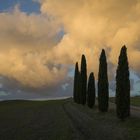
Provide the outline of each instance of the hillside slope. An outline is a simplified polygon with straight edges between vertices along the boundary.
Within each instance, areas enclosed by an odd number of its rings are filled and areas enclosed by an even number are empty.
[[[47,101],[8,101],[0,102],[0,140],[58,140],[102,140],[125,140],[123,139],[131,140],[135,139],[136,140],[140,140],[140,118],[135,116],[131,117],[124,122],[122,122],[116,118],[115,112],[113,108],[109,109],[109,113],[102,113],[98,112],[97,106],[90,110],[88,107],[80,105],[73,103],[72,99],[65,99],[67,100]]]

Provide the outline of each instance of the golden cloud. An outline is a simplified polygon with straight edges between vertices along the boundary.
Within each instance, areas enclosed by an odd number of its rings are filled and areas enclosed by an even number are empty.
[[[49,86],[53,85],[62,80],[63,80],[66,74],[66,70],[62,67],[57,67],[55,60],[51,59],[52,53],[52,47],[58,42],[57,40],[57,36],[55,36],[59,33],[60,27],[60,26],[56,21],[55,23],[45,15],[38,15],[32,14],[28,15],[25,13],[20,11],[18,7],[16,6],[13,10],[12,12],[0,13],[0,49],[0,66],[1,64],[0,70],[0,74],[13,78],[14,78],[19,81],[23,84],[27,86],[27,85],[33,87],[38,87],[46,85]],[[46,65],[49,63],[53,64],[50,66]]]
[[[79,58],[79,54],[85,53],[87,55],[89,66],[89,71],[94,70],[97,76],[98,68],[98,61],[101,49],[105,48],[108,54],[108,61],[116,65],[118,60],[118,56],[121,48],[125,43],[128,48],[128,55],[130,62],[130,66],[134,69],[138,71],[140,70],[140,64],[138,61],[140,58],[140,50],[138,49],[140,44],[140,27],[139,29],[140,21],[140,0],[123,0],[125,1],[117,0],[75,0],[68,1],[64,0],[40,0],[42,13],[48,13],[53,16],[57,18],[60,22],[64,24],[65,29],[67,33],[56,47],[62,51],[60,52],[68,55],[71,59],[75,60]],[[70,55],[73,51],[72,56]]]
[[[140,65],[139,61],[140,57],[140,51],[139,47],[140,43],[140,27],[139,29],[140,21],[140,0],[123,0],[125,1],[117,0],[72,0],[68,1],[64,0],[40,0],[41,8],[41,14],[27,14],[19,10],[18,6],[15,7],[13,11],[0,13],[0,66],[0,74],[17,79],[24,84],[35,87],[39,87],[45,85],[51,86],[65,79],[68,72],[68,65],[74,65],[75,61],[80,61],[81,54],[85,54],[87,58],[88,68],[89,71],[94,71],[96,76],[98,72],[98,62],[101,49],[105,48],[108,58],[108,62],[115,66],[117,63],[119,52],[122,45],[126,44],[128,48],[128,55],[130,63],[130,67],[137,71],[140,71]],[[61,39],[57,40],[62,26],[66,32]],[[115,71],[111,69],[109,73],[110,77]]]

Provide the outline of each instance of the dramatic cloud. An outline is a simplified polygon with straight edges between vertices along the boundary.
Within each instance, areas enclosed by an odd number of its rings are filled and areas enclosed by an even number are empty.
[[[80,60],[81,54],[85,54],[87,58],[89,72],[94,71],[97,79],[99,54],[104,47],[107,53],[109,68],[109,76],[111,79],[114,75],[120,49],[125,43],[128,48],[128,55],[130,63],[130,67],[139,73],[140,73],[140,61],[139,63],[140,55],[140,27],[139,29],[140,21],[140,0],[123,0],[125,1],[117,0],[68,0],[34,0],[40,2],[41,8],[41,14],[28,14],[21,12],[17,5],[11,12],[0,13],[0,67],[0,74],[13,78],[19,81],[23,84],[33,87],[52,86],[63,83],[68,76],[69,70],[73,67],[75,62]],[[66,88],[66,84],[65,84],[61,87]]]
[[[38,15],[32,14],[28,15],[24,13],[19,10],[18,6],[16,6],[11,12],[1,13],[0,14],[0,67],[0,74],[13,78],[14,78],[21,82],[22,84],[34,87],[38,87],[46,85],[49,86],[57,84],[59,81],[63,80],[66,74],[66,68],[65,70],[63,66],[56,66],[59,64],[56,64],[54,59],[52,59],[52,47],[57,44],[58,41],[59,43],[59,33],[61,33],[61,26],[57,22],[53,22],[52,18],[45,15]]]
[[[134,68],[135,70],[140,71],[140,65],[139,61],[140,57],[140,51],[139,47],[140,37],[140,27],[139,29],[140,21],[140,0],[123,0],[125,1],[117,0],[108,0],[110,1],[102,0],[73,0],[69,1],[63,0],[41,0],[41,9],[42,13],[48,13],[53,16],[57,18],[63,24],[65,29],[67,33],[63,38],[59,44],[57,45],[57,49],[60,50],[61,54],[69,56],[69,58],[73,59],[78,60],[79,54],[83,53],[87,54],[88,62],[91,70],[93,69],[97,75],[97,71],[99,54],[102,48],[105,48],[108,54],[108,61],[113,64],[116,65],[121,46],[126,44],[128,48],[128,54],[130,62],[130,66]]]

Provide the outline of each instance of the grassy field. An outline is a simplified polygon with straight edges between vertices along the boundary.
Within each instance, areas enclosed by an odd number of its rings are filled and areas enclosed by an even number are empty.
[[[140,96],[136,97],[132,97],[131,100],[131,104],[136,106],[140,106]]]
[[[65,99],[67,100],[47,101],[8,101],[0,102],[0,140],[113,140],[140,140],[140,118],[136,117],[131,117],[124,122],[122,122],[116,118],[115,111],[111,108],[108,113],[100,113],[96,107],[89,109],[88,107],[80,105],[73,103],[72,99]]]
[[[131,97],[131,105],[136,106],[140,106],[140,96],[135,96],[137,97]],[[111,96],[110,101],[115,102],[115,98],[113,96],[112,98]]]

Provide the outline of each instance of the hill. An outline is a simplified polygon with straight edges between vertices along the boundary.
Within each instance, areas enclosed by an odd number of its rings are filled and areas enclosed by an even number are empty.
[[[130,118],[123,122],[117,119],[114,109],[110,103],[110,108],[109,113],[100,113],[96,107],[90,109],[86,106],[76,105],[78,104],[73,103],[72,99],[63,99],[65,100],[47,101],[6,101],[0,102],[0,140],[94,140],[125,140],[140,140],[140,116],[131,116]]]

